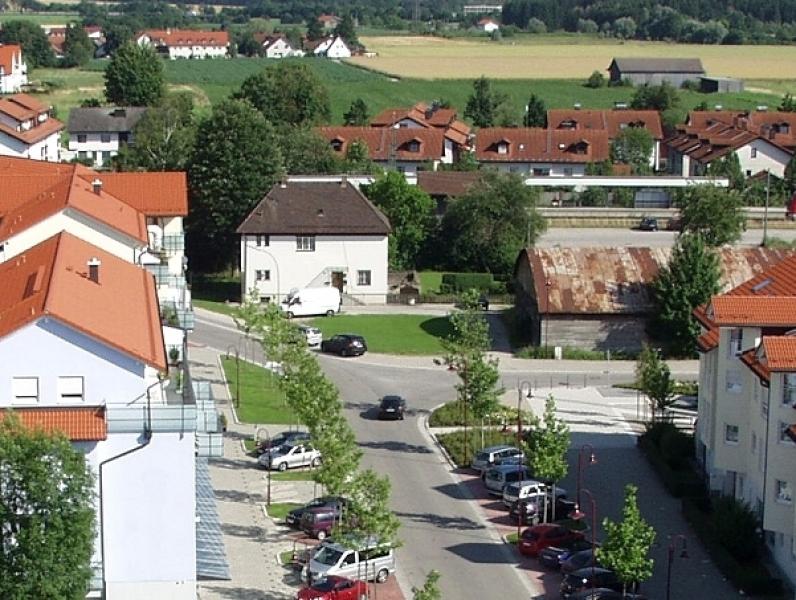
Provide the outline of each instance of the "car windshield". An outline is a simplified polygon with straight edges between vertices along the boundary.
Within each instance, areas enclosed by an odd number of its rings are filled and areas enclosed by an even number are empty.
[[[275,449],[275,452],[281,454],[287,454],[291,452],[295,446],[293,446],[289,444],[284,444],[279,447],[280,448]]]
[[[478,452],[476,456],[476,461],[484,462],[488,462],[489,456],[489,454],[485,452]]]
[[[329,566],[333,566],[337,564],[342,555],[342,552],[329,546],[322,546],[314,556],[314,560],[322,564]]]
[[[382,401],[383,406],[388,407],[397,407],[400,403],[400,397],[394,396],[385,396]]]
[[[523,539],[530,540],[536,540],[540,537],[538,532],[529,529],[524,531],[522,535]]]

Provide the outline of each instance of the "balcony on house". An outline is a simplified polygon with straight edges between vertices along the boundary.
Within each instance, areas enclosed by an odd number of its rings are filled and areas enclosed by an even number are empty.
[[[221,416],[217,409],[210,382],[202,380],[203,381],[193,381],[193,390],[196,401],[196,439],[197,457],[223,457],[223,424]]]

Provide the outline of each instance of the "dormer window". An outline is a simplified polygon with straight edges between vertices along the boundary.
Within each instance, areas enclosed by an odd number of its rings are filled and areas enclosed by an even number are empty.
[[[406,144],[407,151],[412,152],[419,152],[420,148],[420,142],[416,140],[411,140]]]
[[[335,138],[330,142],[331,147],[334,151],[338,152],[342,151],[343,146],[343,142],[340,138]]]
[[[580,141],[570,146],[569,151],[579,155],[583,155],[587,154],[589,145],[587,141]]]
[[[562,121],[559,126],[560,129],[576,129],[578,124],[576,120],[572,119],[569,119]]]
[[[500,154],[508,154],[508,151],[509,145],[507,142],[503,141],[497,144],[497,153]]]

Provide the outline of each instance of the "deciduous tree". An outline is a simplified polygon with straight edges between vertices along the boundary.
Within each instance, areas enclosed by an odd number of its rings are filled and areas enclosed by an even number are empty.
[[[540,424],[532,430],[529,442],[529,449],[532,469],[535,476],[547,482],[551,482],[554,491],[557,482],[566,477],[568,470],[566,454],[570,446],[570,433],[569,426],[562,420],[557,417],[555,398],[550,394],[546,400],[544,413]],[[552,513],[552,520],[555,521],[555,502],[553,502]],[[547,512],[545,507],[544,516]]]
[[[707,169],[706,174],[718,177],[724,177],[728,178],[732,189],[740,190],[743,189],[745,180],[738,156],[735,152],[731,152],[725,156],[710,162]]]
[[[650,132],[644,127],[627,127],[618,133],[612,142],[610,150],[612,161],[631,165],[633,173],[647,173],[651,172],[650,159],[654,145],[654,141]]]
[[[544,101],[534,93],[532,93],[529,98],[523,121],[523,125],[526,127],[546,127],[547,121],[547,113]]]
[[[425,582],[422,588],[412,587],[413,600],[441,600],[442,598],[441,592],[439,586],[440,573],[435,570],[431,570],[427,575]]]
[[[62,62],[63,66],[69,67],[84,66],[94,55],[95,45],[89,38],[82,26],[78,24],[73,23],[67,26],[64,44],[64,58]]]
[[[684,233],[676,241],[669,264],[661,268],[652,286],[657,307],[655,322],[657,335],[669,342],[671,351],[682,356],[691,356],[696,348],[696,341],[700,328],[692,314],[694,309],[710,300],[719,290],[720,271],[718,258],[711,248],[707,247],[701,235],[697,234]]]
[[[631,108],[638,110],[646,109],[664,111],[675,108],[679,105],[680,99],[677,91],[669,82],[665,82],[660,85],[645,85],[638,88],[634,94],[631,101]]]
[[[327,140],[309,127],[303,126],[282,125],[276,128],[279,141],[279,145],[283,160],[285,172],[292,174],[327,174],[339,172],[341,168],[340,162],[333,152]]]
[[[473,92],[468,99],[463,116],[470,119],[476,127],[490,127],[496,124],[499,106],[507,101],[506,95],[500,92],[494,91],[491,87],[491,82],[483,76],[473,82]]]
[[[275,130],[262,115],[247,102],[240,100],[226,100],[216,105],[211,115],[198,126],[196,148],[189,170],[192,210],[188,223],[188,240],[191,259],[199,269],[216,270],[232,264],[236,255],[237,239],[235,231],[245,217],[283,173],[281,155]]]
[[[639,356],[636,366],[636,381],[639,388],[650,400],[652,423],[656,422],[659,415],[663,416],[667,408],[674,402],[674,383],[668,366],[661,358],[658,350],[645,344]]]
[[[417,186],[409,184],[401,173],[390,171],[377,178],[372,185],[362,186],[362,191],[387,217],[393,230],[389,238],[389,258],[390,268],[395,270],[412,269],[417,266],[417,260],[423,247],[427,242],[435,225],[434,212],[434,202],[429,195]]]
[[[745,221],[743,210],[743,199],[737,191],[724,189],[708,185],[700,185],[683,189],[678,192],[675,201],[681,212],[683,232],[700,233],[703,237],[705,243],[710,246],[719,246],[737,241],[741,236]]]
[[[91,574],[90,566],[94,537],[93,479],[83,452],[76,450],[64,436],[25,428],[11,411],[0,422],[0,549],[0,597],[10,600],[26,600],[30,599],[55,600],[84,597]]]
[[[55,56],[44,30],[36,23],[26,20],[12,20],[3,23],[3,27],[0,31],[0,42],[4,44],[18,44],[22,47],[23,57],[29,68],[49,67],[55,65]]]
[[[350,13],[345,13],[334,30],[334,34],[341,37],[349,46],[357,46],[360,44],[356,34],[354,21]]]
[[[789,161],[784,172],[783,182],[788,195],[793,195],[796,191],[796,154]]]
[[[308,40],[313,41],[318,40],[324,37],[324,33],[323,28],[317,16],[313,14],[307,21],[307,31],[306,35]]]
[[[625,500],[622,520],[618,522],[605,518],[603,524],[606,535],[603,545],[597,549],[597,556],[602,565],[614,571],[623,585],[625,593],[629,586],[642,582],[652,576],[653,561],[648,555],[655,538],[655,530],[642,518],[637,502],[637,487],[628,484],[625,489]]]
[[[369,114],[367,104],[360,98],[356,98],[351,104],[347,112],[343,114],[344,124],[348,126],[367,126],[369,122]]]
[[[119,105],[150,106],[157,104],[164,97],[165,87],[165,80],[162,60],[149,45],[140,46],[132,41],[121,46],[113,56],[105,71],[105,95],[109,102]]]

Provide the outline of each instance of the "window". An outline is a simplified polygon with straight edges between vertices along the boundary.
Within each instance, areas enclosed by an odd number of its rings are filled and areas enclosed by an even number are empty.
[[[315,236],[296,236],[297,251],[304,251],[311,252],[315,251]]]
[[[783,392],[782,403],[788,405],[793,405],[796,401],[796,374],[790,373],[785,373],[783,380]]]
[[[87,136],[84,134],[78,134],[77,137],[77,142],[80,143],[86,143],[87,139]]]
[[[732,370],[728,370],[726,374],[726,391],[733,393],[738,394],[742,392],[742,374],[738,371]]]
[[[793,444],[793,441],[789,435],[788,436],[788,431],[791,426],[789,423],[779,422],[779,441],[781,442]]]
[[[738,355],[742,353],[743,332],[741,328],[736,328],[731,330],[730,335],[730,345],[728,349],[728,359]]]
[[[564,176],[566,176],[568,177],[573,175],[573,169],[570,167],[565,167],[563,170]]]
[[[107,133],[102,133],[100,136],[100,141],[103,143],[109,143],[111,140],[111,135]]]
[[[497,150],[498,154],[507,154],[508,152],[508,144],[506,143],[499,143],[497,147]]]
[[[357,270],[357,285],[362,286],[371,286],[371,270]]]
[[[775,485],[776,501],[782,503],[788,503],[788,504],[792,502],[792,490],[789,482],[781,480],[775,480]]]
[[[756,158],[758,152],[756,147],[752,147],[751,150],[751,158]]]
[[[15,402],[34,402],[38,401],[39,392],[38,377],[15,377],[12,381],[12,392]]]
[[[739,441],[739,428],[737,425],[733,425],[725,424],[725,442],[729,444],[737,444]]]
[[[256,270],[255,273],[255,280],[259,282],[260,281],[270,281],[270,270]]]
[[[84,159],[88,158],[88,154],[87,151],[78,151],[78,158],[80,159]]]
[[[266,247],[270,245],[270,237],[267,235],[257,235],[256,238],[256,246],[259,247]]]
[[[58,378],[58,393],[61,401],[70,402],[84,401],[84,381],[83,377],[77,376],[64,376]]]
[[[420,149],[420,143],[417,141],[410,141],[407,145],[407,150],[410,152],[418,152]]]
[[[331,146],[332,150],[337,152],[341,151],[343,147],[343,143],[340,139],[335,139],[331,141]]]
[[[545,168],[533,168],[532,172],[533,176],[549,176],[550,174],[550,170]]]

